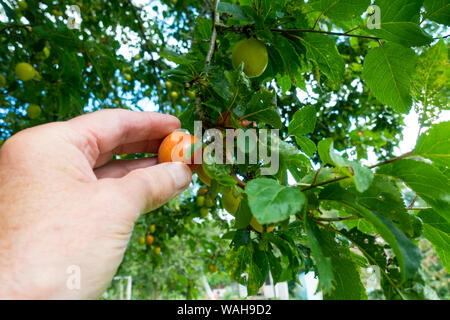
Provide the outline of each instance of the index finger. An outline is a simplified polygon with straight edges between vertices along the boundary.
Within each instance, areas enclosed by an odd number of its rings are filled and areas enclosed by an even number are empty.
[[[102,154],[108,153],[120,146],[126,144],[145,141],[161,140],[172,132],[180,127],[180,122],[176,117],[154,112],[142,112],[119,109],[111,109],[109,110],[103,110],[80,116],[68,121],[66,123],[80,135],[78,146],[83,153],[90,158],[90,163],[95,163],[96,159]]]

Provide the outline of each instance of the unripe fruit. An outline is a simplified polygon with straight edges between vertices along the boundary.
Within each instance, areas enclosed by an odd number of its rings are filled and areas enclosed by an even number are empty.
[[[34,104],[30,104],[27,109],[27,116],[31,119],[35,119],[39,117],[41,113],[41,109],[38,105]]]
[[[31,80],[36,77],[37,73],[33,66],[28,63],[22,62],[18,64],[17,64],[15,68],[15,72],[18,78],[23,81],[27,81]]]
[[[187,97],[192,100],[195,100],[196,98],[196,92],[191,90],[188,90],[187,93]]]
[[[214,205],[214,200],[209,197],[206,197],[205,200],[204,206],[207,208],[212,208]]]
[[[159,247],[155,247],[153,250],[153,252],[157,255],[159,255],[161,252],[161,248]]]
[[[170,94],[171,99],[173,100],[177,100],[179,96],[178,92],[176,91],[172,91]]]
[[[139,240],[139,245],[143,245],[147,242],[146,241],[145,237],[140,237]]]
[[[207,217],[209,213],[209,209],[205,207],[202,207],[200,210],[200,214],[203,218]]]
[[[200,207],[203,207],[205,203],[205,197],[203,196],[198,196],[196,200],[196,205]]]
[[[222,194],[222,205],[231,215],[235,216],[239,207],[242,197],[238,188],[234,188],[229,191]],[[256,232],[262,233],[264,230],[263,226],[257,221],[255,217],[252,217],[249,224]],[[272,232],[276,227],[268,227],[266,232]]]
[[[26,10],[28,7],[28,5],[26,1],[19,1],[18,4],[20,10]]]
[[[198,176],[198,177],[202,182],[208,186],[211,186],[211,179],[205,172],[201,164],[197,169],[196,172]]]
[[[1,74],[0,75],[0,88],[3,88],[6,84],[7,82],[5,77]]]
[[[209,271],[212,273],[216,273],[218,270],[218,266],[215,264],[210,264],[208,267]]]
[[[132,76],[129,74],[125,74],[124,78],[126,79],[124,80],[131,81],[132,80]]]
[[[165,81],[165,85],[167,89],[170,89],[172,87],[172,83],[169,81]]]
[[[200,142],[197,138],[185,132],[177,130],[173,132],[164,139],[161,144],[159,148],[158,155],[158,159],[159,163],[170,162],[181,162],[186,164],[194,171],[198,166],[198,164],[194,164],[194,160],[197,158],[201,160],[201,155],[202,149],[200,144],[197,151],[192,149],[197,147]],[[189,159],[189,154],[191,156]]]
[[[257,77],[261,75],[265,70],[267,66],[268,62],[268,54],[267,49],[264,44],[260,41],[254,38],[245,39],[236,44],[232,54],[232,63],[235,68],[239,66],[243,61],[244,65],[244,70],[245,74],[249,77]]]
[[[156,230],[156,226],[152,224],[152,225],[149,226],[148,229],[150,233],[154,233]]]
[[[45,59],[47,59],[50,55],[50,51],[48,47],[44,47],[44,49],[42,51],[43,54]]]
[[[146,235],[146,242],[149,246],[150,245],[154,242],[154,237],[152,235],[148,235],[147,237]]]

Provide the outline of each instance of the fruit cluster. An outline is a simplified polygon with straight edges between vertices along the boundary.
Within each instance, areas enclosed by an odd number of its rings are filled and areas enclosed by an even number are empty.
[[[196,204],[200,209],[200,214],[203,218],[207,217],[209,213],[211,208],[215,206],[215,202],[211,195],[206,187],[201,187],[197,193]]]
[[[155,246],[154,244],[155,240],[155,236],[152,234],[154,234],[156,230],[156,226],[153,224],[152,224],[148,226],[148,234],[139,238],[139,244],[143,246],[144,245],[149,246],[149,247],[152,251],[154,254],[158,255],[161,253],[161,249],[159,246]]]

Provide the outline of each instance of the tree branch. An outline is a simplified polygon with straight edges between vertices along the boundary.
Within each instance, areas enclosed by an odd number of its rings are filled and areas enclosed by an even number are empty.
[[[217,37],[217,31],[216,27],[219,23],[219,16],[218,11],[217,11],[220,0],[214,0],[214,4],[212,10],[211,9],[212,28],[212,32],[208,50],[205,61],[204,65],[204,69],[206,69],[210,66],[211,62],[215,49],[215,45]],[[204,118],[203,112],[200,107],[201,102],[201,98],[199,94],[195,101],[195,111],[199,118],[202,119]]]
[[[311,185],[301,189],[302,192],[305,191],[318,187],[325,185],[345,179],[349,178],[349,176],[342,176],[340,177],[335,178],[319,183],[312,183]],[[406,158],[410,157],[414,155],[413,152],[409,152],[400,156],[380,162],[376,164],[369,167],[371,169],[387,164]]]

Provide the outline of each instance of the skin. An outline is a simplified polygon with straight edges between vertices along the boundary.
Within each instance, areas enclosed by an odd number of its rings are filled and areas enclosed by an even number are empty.
[[[121,110],[105,110],[78,117],[66,122],[52,123],[25,130],[8,139],[0,150],[0,299],[91,299],[99,297],[108,286],[122,259],[135,222],[139,215],[159,207],[184,190],[191,182],[191,171],[187,165],[180,163],[168,163],[158,164],[155,158],[132,160],[109,161],[114,154],[135,153],[156,153],[162,139],[180,126],[179,120],[171,116],[148,112],[136,112]],[[67,286],[69,266],[79,266],[81,285],[79,289],[71,289]]]

